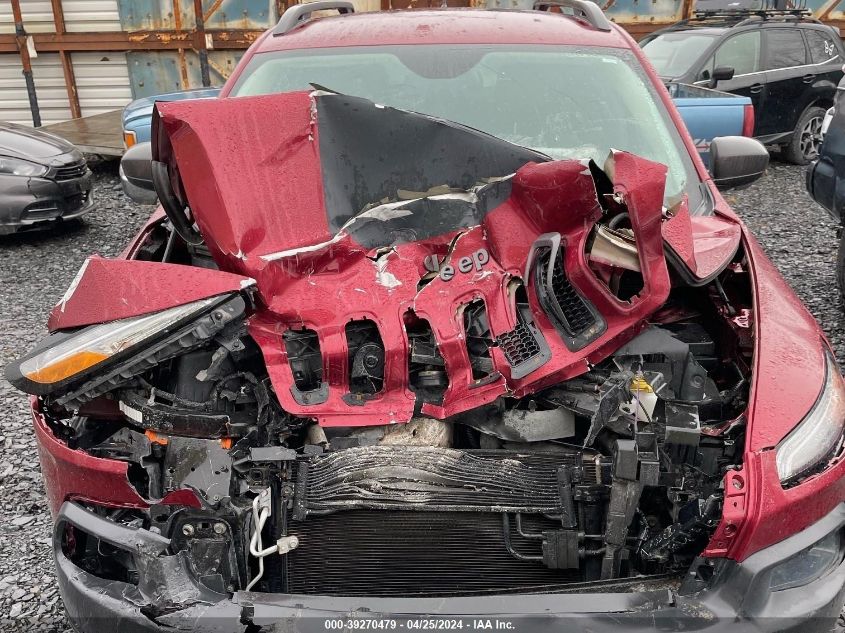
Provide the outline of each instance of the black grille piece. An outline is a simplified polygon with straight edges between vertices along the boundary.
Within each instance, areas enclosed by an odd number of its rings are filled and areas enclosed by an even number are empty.
[[[580,453],[522,453],[509,451],[465,450],[402,446],[369,446],[331,452],[301,463],[296,484],[295,516],[300,519],[310,515],[358,509],[482,512],[527,512],[559,514],[562,510],[558,477],[559,468],[580,465]]]
[[[577,350],[582,348],[606,330],[606,323],[592,304],[579,294],[566,276],[563,264],[563,247],[554,252],[552,248],[542,248],[539,253],[535,270],[535,281],[538,297],[543,307],[563,338],[570,350]],[[549,264],[553,255],[555,256],[549,275]]]
[[[475,386],[489,383],[498,378],[498,372],[494,372],[494,367],[490,354],[489,349],[493,344],[488,321],[486,306],[483,300],[479,299],[465,305],[463,315],[465,335],[465,340]]]
[[[541,353],[540,346],[525,323],[520,322],[513,330],[499,336],[497,341],[505,356],[509,363],[513,366],[519,365],[527,361]]]
[[[328,383],[323,381],[323,362],[320,345],[319,337],[316,331],[309,329],[289,330],[282,335],[288,361],[294,380],[294,385],[291,389],[291,394],[299,405],[311,405],[325,402],[328,397]]]
[[[56,180],[62,181],[65,180],[69,180],[83,176],[87,170],[87,166],[85,162],[83,162],[71,165],[67,165],[56,168]]]
[[[577,293],[565,274],[563,267],[561,253],[554,261],[551,288],[571,333],[580,334],[594,324],[595,320],[584,299]],[[548,254],[543,261],[544,267],[548,267]]]
[[[54,219],[58,217],[61,213],[55,201],[48,201],[44,202],[36,202],[27,207],[23,215],[24,218],[33,220]]]
[[[501,515],[492,513],[387,511],[355,510],[288,523],[289,533],[298,536],[300,546],[287,555],[288,593],[357,596],[430,596],[560,590],[581,579],[579,570],[551,570],[538,560],[517,560],[506,548]],[[511,520],[510,543],[515,552],[527,556],[540,556],[541,542],[519,536]],[[523,515],[523,533],[559,529],[561,524],[535,515]]]
[[[496,340],[511,368],[511,378],[516,379],[524,377],[547,362],[551,356],[549,347],[542,335],[531,322],[527,321],[526,316],[520,310],[520,319],[514,329],[499,336]],[[530,320],[530,310],[526,303],[525,312]]]
[[[88,202],[89,194],[88,192],[81,193],[71,196],[65,199],[64,203],[65,209],[65,213],[72,213],[82,208]]]

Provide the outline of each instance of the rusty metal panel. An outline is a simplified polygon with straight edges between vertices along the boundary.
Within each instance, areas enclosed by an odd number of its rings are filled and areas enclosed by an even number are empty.
[[[838,21],[845,19],[845,4],[840,0],[807,0],[807,7],[812,11],[814,16],[825,21],[833,20]]]
[[[193,29],[195,25],[192,0],[132,0],[118,0],[121,27],[124,31]],[[202,0],[206,29],[266,29],[278,20],[274,0]]]
[[[627,26],[645,24],[649,25],[670,24],[679,20],[683,19],[684,0],[658,0],[654,1],[626,0],[607,0],[603,3],[599,3],[610,18],[614,21]]]
[[[597,3],[608,16],[612,20],[626,27],[631,26],[635,27],[646,26],[668,25],[683,18],[684,8],[684,0],[599,0]],[[532,9],[535,0],[481,0],[476,4],[493,8],[509,8]]]
[[[131,52],[127,54],[130,82],[133,98],[137,98],[192,88],[202,87],[201,72],[198,55],[193,51],[184,51],[187,82],[183,80],[183,73],[180,67],[180,60],[178,51],[159,51],[155,52]],[[215,51],[208,51],[211,86],[222,86],[242,55],[242,51]]]

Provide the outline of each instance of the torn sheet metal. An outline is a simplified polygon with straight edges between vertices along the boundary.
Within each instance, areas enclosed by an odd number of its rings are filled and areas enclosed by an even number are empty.
[[[408,378],[409,340],[404,321],[410,314],[429,323],[450,380],[440,401],[422,404],[423,414],[441,419],[490,402],[503,395],[522,396],[578,375],[636,334],[669,294],[669,278],[661,230],[666,167],[623,152],[612,153],[605,170],[613,176],[613,195],[631,216],[644,289],[630,301],[618,299],[589,267],[585,250],[594,226],[604,213],[591,168],[582,161],[550,161],[546,156],[456,124],[342,95],[292,93],[254,98],[158,104],[156,160],[170,160],[171,171],[179,173],[186,200],[219,266],[256,279],[260,307],[250,320],[250,332],[262,350],[277,395],[285,411],[317,419],[324,426],[355,426],[405,423],[413,417],[416,399]],[[558,234],[568,282],[601,314],[602,326],[575,351],[565,343],[541,305],[533,279],[522,280],[528,258],[539,236]],[[500,346],[491,342],[488,352],[493,371],[479,380],[469,357],[463,314],[468,304],[483,300],[492,341],[507,339],[527,315],[550,350],[550,359],[518,373]],[[376,394],[352,394],[346,325],[359,319],[374,323],[383,342],[383,384]],[[321,397],[303,400],[297,392],[283,337],[289,330],[317,332],[323,364]],[[521,315],[515,303],[514,288],[524,284],[531,314]]]
[[[711,280],[729,264],[740,245],[742,233],[739,223],[718,215],[706,216],[691,216],[685,205],[681,205],[672,211],[669,218],[662,226],[662,233],[668,247],[676,257],[679,267],[684,271],[693,283],[702,284]]]
[[[48,323],[49,331],[73,328],[153,313],[221,294],[239,291],[254,284],[252,279],[230,273],[172,264],[121,259],[109,259],[93,256],[85,261],[71,286],[51,312]]]
[[[81,450],[73,450],[53,434],[40,411],[33,410],[33,424],[39,447],[42,474],[45,480],[49,507],[54,517],[64,502],[69,499],[87,500],[92,490],[97,492],[97,502],[102,505],[131,508],[145,508],[149,505],[130,484],[127,477],[128,463],[94,457]]]

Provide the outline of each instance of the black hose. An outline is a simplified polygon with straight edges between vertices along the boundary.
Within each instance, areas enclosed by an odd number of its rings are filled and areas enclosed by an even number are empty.
[[[203,238],[191,225],[186,214],[186,207],[181,204],[173,191],[166,163],[151,161],[153,185],[164,210],[175,231],[188,245],[197,246],[203,243]]]
[[[609,220],[607,224],[608,228],[615,229],[622,221],[629,220],[629,215],[626,211],[615,216]]]

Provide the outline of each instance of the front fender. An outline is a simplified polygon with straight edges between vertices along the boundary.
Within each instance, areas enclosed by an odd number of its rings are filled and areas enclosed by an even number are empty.
[[[64,295],[49,314],[48,327],[50,331],[75,328],[148,314],[222,294],[240,291],[256,283],[251,278],[235,274],[183,265],[121,259],[107,259],[92,255],[85,261]]]

